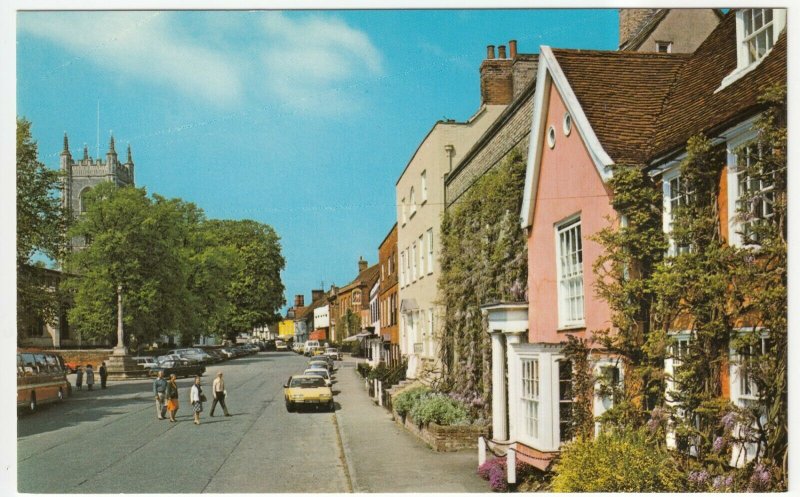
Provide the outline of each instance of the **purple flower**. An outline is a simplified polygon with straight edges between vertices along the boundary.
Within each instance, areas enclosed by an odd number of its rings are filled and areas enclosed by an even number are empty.
[[[722,437],[717,437],[714,441],[712,447],[712,451],[715,453],[719,454],[726,447],[727,443],[727,441]]]
[[[762,464],[757,464],[750,479],[750,484],[747,491],[764,491],[768,489],[771,478],[771,472]]]
[[[736,422],[736,414],[732,411],[731,411],[721,418],[721,422],[726,430],[731,430],[734,426]]]
[[[500,467],[503,472],[505,471],[506,463],[506,458],[494,458],[488,460],[481,465],[479,467],[477,471],[478,475],[485,480],[488,480],[491,472],[493,468]]]
[[[724,484],[722,476],[719,476],[715,477],[712,483],[712,488],[715,490],[720,490]]]
[[[489,472],[489,478],[490,486],[493,491],[501,492],[505,492],[508,488],[508,484],[506,480],[506,476],[505,465],[501,466],[498,465],[491,468]]]
[[[694,484],[701,485],[707,483],[709,477],[709,473],[704,470],[700,471],[694,471],[690,473],[688,478],[689,482]]]

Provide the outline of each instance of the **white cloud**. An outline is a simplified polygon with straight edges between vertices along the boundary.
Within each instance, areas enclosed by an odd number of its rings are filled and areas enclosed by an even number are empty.
[[[76,57],[64,64],[77,66],[85,59],[112,72],[176,88],[194,96],[219,104],[235,101],[241,97],[242,87],[240,68],[224,53],[205,47],[199,42],[179,33],[175,28],[175,12],[38,12],[34,13],[21,13],[18,17],[18,25],[21,32],[47,39],[69,50]],[[80,70],[75,66],[66,70]]]
[[[311,15],[301,18],[290,17],[280,12],[265,13],[263,25],[267,41],[261,53],[261,59],[265,65],[267,89],[275,94],[283,104],[296,109],[323,112],[336,112],[357,106],[359,101],[352,91],[369,84],[368,78],[381,75],[383,71],[382,56],[365,33],[349,26],[341,20],[332,16]]]

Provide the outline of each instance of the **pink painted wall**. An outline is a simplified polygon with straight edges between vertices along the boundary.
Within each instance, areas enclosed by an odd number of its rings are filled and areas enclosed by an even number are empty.
[[[587,148],[573,120],[571,134],[567,137],[562,129],[566,107],[557,89],[553,84],[548,100],[548,108],[544,133],[553,125],[556,132],[555,147],[550,149],[545,138],[543,147],[533,223],[528,240],[529,343],[556,343],[566,340],[567,333],[585,337],[588,332],[610,327],[610,313],[604,301],[598,300],[594,294],[595,277],[591,267],[601,252],[601,246],[589,238],[608,224],[608,217],[616,217],[610,203],[610,195],[588,153]],[[584,308],[585,328],[558,331],[558,298],[556,256],[556,225],[575,214],[580,214],[583,261]]]

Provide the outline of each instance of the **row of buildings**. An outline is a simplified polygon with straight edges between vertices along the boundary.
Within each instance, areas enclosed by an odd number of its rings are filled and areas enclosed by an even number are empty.
[[[781,9],[737,9],[724,13],[715,9],[620,9],[619,51],[559,49],[541,45],[537,54],[519,53],[516,41],[488,50],[480,69],[480,107],[465,122],[437,121],[417,147],[396,183],[397,222],[380,245],[378,263],[371,267],[359,260],[358,276],[345,287],[314,291],[308,307],[299,296],[293,309],[295,337],[323,338],[335,342],[362,333],[376,342],[374,360],[407,359],[407,377],[425,381],[438,375],[442,315],[436,280],[440,277],[441,223],[443,213],[458,203],[480,177],[495,168],[516,149],[528,158],[524,190],[507,192],[521,198],[520,226],[526,234],[528,259],[527,302],[483,303],[491,337],[493,442],[503,445],[515,444],[518,456],[530,464],[545,468],[563,444],[569,389],[563,345],[568,335],[584,338],[611,326],[611,309],[593,290],[597,278],[591,269],[604,250],[593,236],[612,223],[624,223],[612,205],[611,181],[614,165],[641,165],[663,192],[663,230],[669,235],[674,207],[687,199],[678,170],[689,138],[702,133],[725,150],[726,164],[720,180],[719,213],[723,236],[729,245],[746,245],[737,211],[741,192],[753,188],[737,169],[738,147],[754,138],[753,123],[763,109],[757,98],[769,87],[786,82],[786,11]],[[734,404],[744,403],[753,392],[733,357],[727,376],[726,394]],[[594,372],[620,378],[626,373],[612,356],[599,352],[592,355]],[[360,318],[359,329],[341,329],[348,313]],[[610,399],[597,398],[593,414],[598,417],[608,408]],[[749,457],[746,446],[733,456],[738,464]],[[769,216],[766,202],[755,216]]]

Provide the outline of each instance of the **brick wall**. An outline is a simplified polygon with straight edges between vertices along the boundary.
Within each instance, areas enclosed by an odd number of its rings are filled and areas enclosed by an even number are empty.
[[[533,91],[516,107],[503,125],[486,141],[478,152],[467,159],[467,162],[460,164],[455,172],[448,180],[446,186],[446,195],[448,207],[458,202],[460,197],[485,173],[500,163],[517,145],[526,157],[529,146],[529,138],[532,119],[533,103]]]
[[[451,452],[466,449],[473,449],[477,448],[477,441],[480,436],[489,437],[489,425],[447,426],[442,426],[435,423],[431,423],[420,427],[407,416],[404,420],[396,411],[392,411],[395,421],[403,426],[410,432],[426,442],[434,451],[443,452]]]
[[[513,61],[510,59],[485,59],[480,66],[480,77],[481,101],[483,105],[506,105],[510,103],[513,97],[513,88],[512,69]]]

